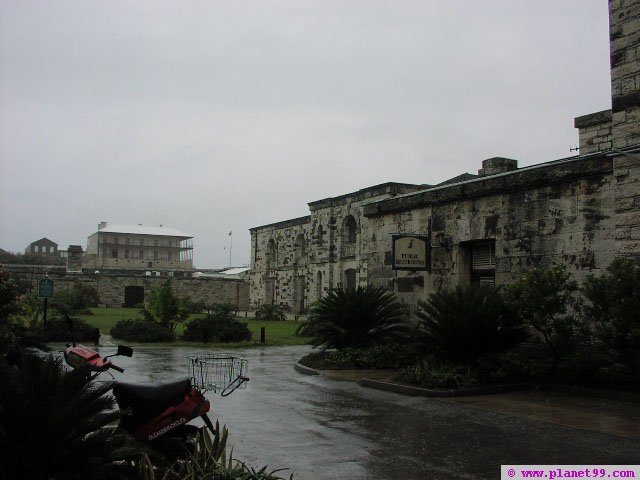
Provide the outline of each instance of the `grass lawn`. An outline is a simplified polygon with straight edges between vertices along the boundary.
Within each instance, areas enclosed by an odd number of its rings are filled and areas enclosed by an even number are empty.
[[[238,343],[224,344],[225,347],[245,347],[249,345],[260,345],[261,327],[265,327],[266,341],[264,345],[273,346],[302,345],[308,342],[309,338],[296,336],[295,332],[299,324],[293,321],[258,321],[251,317],[238,316],[237,320],[243,323],[247,323],[252,335],[252,341],[248,343]],[[126,319],[134,319],[141,318],[141,314],[138,308],[92,308],[93,315],[84,315],[77,316],[92,326],[99,328],[103,335],[108,334],[118,321]],[[200,345],[190,342],[178,341],[166,345]],[[185,325],[180,323],[177,327],[177,334],[181,335],[184,330]],[[192,315],[189,319],[200,317],[204,315]]]

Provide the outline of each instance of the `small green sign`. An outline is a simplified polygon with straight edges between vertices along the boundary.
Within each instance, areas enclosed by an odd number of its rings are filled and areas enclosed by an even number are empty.
[[[39,298],[52,298],[54,289],[54,282],[50,279],[46,278],[39,281]]]

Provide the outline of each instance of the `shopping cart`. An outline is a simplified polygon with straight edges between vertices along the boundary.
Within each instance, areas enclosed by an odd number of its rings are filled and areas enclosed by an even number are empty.
[[[206,355],[188,356],[191,379],[193,384],[203,391],[209,391],[219,392],[224,397],[229,395],[238,388],[244,388],[249,380],[248,374],[248,364],[247,360],[230,354],[204,354]]]

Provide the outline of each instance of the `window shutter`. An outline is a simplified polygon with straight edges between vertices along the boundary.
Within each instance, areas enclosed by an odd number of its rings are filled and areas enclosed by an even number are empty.
[[[483,245],[477,245],[473,247],[472,256],[472,262],[473,260],[472,268],[475,270],[491,269],[495,268],[495,248],[493,244],[487,244]]]

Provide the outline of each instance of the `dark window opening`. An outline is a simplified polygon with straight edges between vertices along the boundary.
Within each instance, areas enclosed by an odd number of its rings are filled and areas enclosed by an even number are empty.
[[[474,244],[471,247],[471,283],[480,284],[486,284],[495,285],[495,268],[496,264],[495,251],[495,242],[484,242],[480,243]]]

